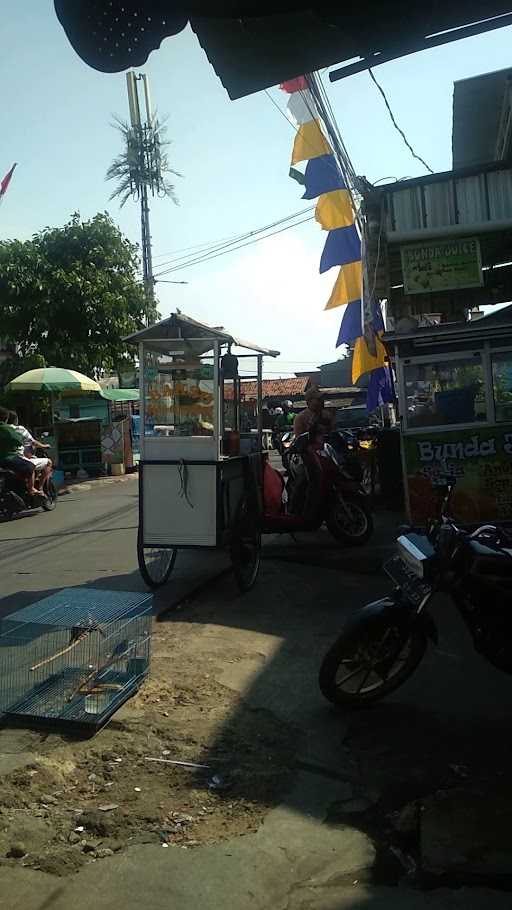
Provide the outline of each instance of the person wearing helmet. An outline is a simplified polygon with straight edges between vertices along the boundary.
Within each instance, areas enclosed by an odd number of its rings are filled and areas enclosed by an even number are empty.
[[[277,407],[274,413],[275,417],[274,424],[274,429],[278,432],[284,432],[287,430],[292,428],[293,422],[295,416],[291,411],[292,405],[292,401],[283,401],[281,406]]]
[[[294,422],[294,433],[297,436],[309,431],[315,424],[321,432],[326,434],[334,429],[335,419],[334,412],[324,408],[324,398],[321,391],[318,387],[312,387],[305,393],[307,408],[296,416]]]

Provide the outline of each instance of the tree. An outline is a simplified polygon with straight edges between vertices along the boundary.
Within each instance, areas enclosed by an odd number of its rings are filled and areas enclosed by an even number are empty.
[[[5,368],[10,373],[39,357],[45,365],[72,368],[91,376],[97,376],[102,370],[115,371],[133,362],[135,354],[123,341],[123,337],[143,327],[147,306],[138,272],[139,261],[137,247],[123,235],[106,212],[84,222],[76,212],[62,228],[46,228],[28,241],[0,241],[0,329],[3,340],[16,345],[17,357],[7,362]],[[150,315],[153,321],[159,316],[155,308]]]

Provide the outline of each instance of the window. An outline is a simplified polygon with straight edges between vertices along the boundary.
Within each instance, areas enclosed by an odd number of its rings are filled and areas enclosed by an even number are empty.
[[[426,364],[420,363],[410,363],[405,365],[404,372],[407,407],[407,424],[408,428],[462,424],[487,420],[484,374],[480,354]]]
[[[159,356],[146,351],[144,367],[145,420],[144,431],[145,436],[213,436],[214,404],[213,364],[196,359],[188,362],[179,362],[171,357]]]
[[[512,351],[493,354],[492,361],[492,370],[493,390],[495,406],[496,422],[512,422]]]

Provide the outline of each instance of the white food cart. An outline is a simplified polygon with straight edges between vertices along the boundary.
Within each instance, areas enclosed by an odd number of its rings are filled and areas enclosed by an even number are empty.
[[[165,584],[172,571],[179,548],[229,548],[236,578],[241,590],[248,590],[256,581],[260,558],[262,502],[262,452],[261,393],[263,356],[276,357],[279,353],[239,339],[222,329],[209,327],[177,312],[158,323],[130,336],[125,340],[139,345],[141,434],[140,439],[138,557],[140,571],[146,583],[153,589]],[[244,374],[243,378],[256,378],[258,390],[256,426],[241,428],[239,368]],[[256,368],[255,375],[245,374],[252,361]]]

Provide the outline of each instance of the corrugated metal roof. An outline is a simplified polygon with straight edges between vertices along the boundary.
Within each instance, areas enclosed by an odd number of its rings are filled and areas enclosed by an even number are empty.
[[[453,124],[452,145],[453,167],[457,168],[489,163],[496,160],[496,146],[505,90],[508,83],[512,76],[512,69],[508,68],[498,71],[479,75],[455,82],[453,98]]]
[[[387,240],[393,242],[393,234],[406,234],[413,231],[429,231],[432,235],[436,230],[457,226],[471,226],[500,221],[512,222],[512,168],[497,168],[464,175],[448,172],[421,180],[404,181],[383,187],[388,200]]]

